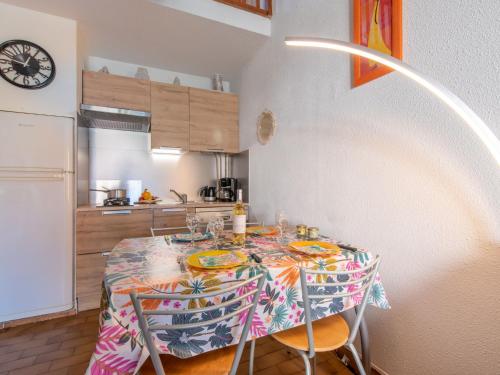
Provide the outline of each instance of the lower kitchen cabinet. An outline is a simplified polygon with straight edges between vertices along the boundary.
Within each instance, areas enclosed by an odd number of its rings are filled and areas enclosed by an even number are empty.
[[[125,238],[143,237],[151,235],[150,229],[153,225],[153,217],[151,209],[118,209],[110,210],[102,209],[104,210],[86,211],[77,212],[76,227],[76,250],[77,254],[95,253],[109,251],[119,242]]]
[[[83,211],[77,212],[76,227],[76,293],[79,311],[98,308],[100,304],[101,288],[107,255],[123,238],[146,237],[151,235],[150,229],[153,225],[153,214],[151,209],[118,209],[108,210],[101,210]]]
[[[153,210],[154,222],[154,229],[161,229],[155,232],[155,234],[170,234],[186,232],[189,230],[186,227],[186,216],[188,212],[194,212],[194,209],[188,208],[159,208]],[[173,228],[171,229],[162,229],[164,228]]]
[[[76,292],[78,303],[78,311],[83,311],[91,309],[99,308],[101,296],[101,287],[108,253],[97,253],[95,254],[91,254],[77,255],[76,260]]]

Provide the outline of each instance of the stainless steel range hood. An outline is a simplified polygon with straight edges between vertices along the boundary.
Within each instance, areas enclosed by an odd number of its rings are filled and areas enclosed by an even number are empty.
[[[142,132],[149,132],[150,128],[150,123],[151,113],[139,111],[116,108],[96,106],[94,105],[81,104],[80,111],[81,117],[83,120],[83,125],[90,128],[97,128],[129,131]]]

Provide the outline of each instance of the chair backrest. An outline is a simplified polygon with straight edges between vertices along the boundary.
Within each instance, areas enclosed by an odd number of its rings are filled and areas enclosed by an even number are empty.
[[[373,260],[361,268],[349,270],[337,270],[333,271],[315,270],[304,268],[300,268],[300,276],[308,341],[309,351],[309,355],[312,359],[314,355],[314,342],[312,322],[311,302],[315,300],[321,303],[334,300],[338,298],[345,298],[364,292],[362,301],[360,305],[356,307],[356,318],[351,328],[350,334],[346,345],[352,344],[357,335],[368,300],[371,294],[373,284],[378,271],[380,260],[378,254]],[[308,275],[313,275],[312,279],[308,280]],[[340,281],[338,276],[342,276]]]
[[[240,314],[247,312],[246,318],[232,365],[230,374],[235,375],[237,370],[259,298],[266,276],[264,272],[253,277],[235,282],[231,286],[207,293],[195,294],[137,294],[134,290],[130,295],[140,326],[157,375],[165,375],[159,354],[154,344],[152,333],[159,331],[179,330],[210,326],[219,322],[233,318],[237,319]],[[190,302],[204,298],[215,297],[224,296],[223,302],[198,308],[157,310],[143,310],[141,301],[153,299]],[[193,323],[181,324],[151,324],[151,318],[148,323],[147,317],[161,316],[188,317],[194,314],[201,314],[209,312],[206,316],[215,318],[204,320],[200,320]],[[228,293],[238,289],[243,291],[227,301]],[[177,319],[182,321],[185,319]]]
[[[264,226],[264,222],[262,221],[258,221],[257,219],[253,221],[251,221],[246,223],[246,227],[257,226]],[[224,228],[227,229],[232,228],[233,224],[233,221],[229,220],[228,220],[224,222]]]
[[[189,228],[184,226],[180,227],[172,227],[150,228],[151,236],[153,237],[167,235],[177,233],[182,233],[186,232],[187,233],[189,232]]]

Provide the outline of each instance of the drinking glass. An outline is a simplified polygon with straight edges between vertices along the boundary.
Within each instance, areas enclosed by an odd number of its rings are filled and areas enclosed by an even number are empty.
[[[279,231],[279,242],[282,243],[284,242],[284,236],[286,232],[288,225],[288,219],[284,211],[280,210],[276,212],[276,225]]]
[[[188,213],[186,216],[186,224],[191,233],[191,246],[194,247],[194,236],[197,228],[200,222],[200,216],[193,213]]]
[[[216,248],[217,246],[217,241],[224,229],[224,219],[221,217],[217,217],[215,221],[215,225],[216,241]]]
[[[224,229],[224,221],[222,217],[211,217],[209,221],[207,228],[208,231],[212,234],[214,241],[214,248],[216,249],[218,246],[218,239],[220,235]]]

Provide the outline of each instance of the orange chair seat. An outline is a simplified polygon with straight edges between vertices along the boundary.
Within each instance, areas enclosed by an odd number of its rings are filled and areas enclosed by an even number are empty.
[[[191,358],[183,359],[170,355],[160,355],[160,357],[164,370],[167,375],[197,375],[201,374],[212,375],[225,375],[229,373],[236,353],[237,345],[233,345],[225,348],[211,351],[207,353],[201,354]],[[143,365],[140,370],[140,375],[157,375],[150,357],[148,359]]]
[[[334,315],[317,320],[312,323],[313,327],[314,346],[314,350],[318,352],[324,352],[334,350],[340,348],[347,342],[350,330],[348,325],[341,315]],[[306,324],[272,334],[272,337],[281,343],[289,347],[303,351],[309,351]]]

